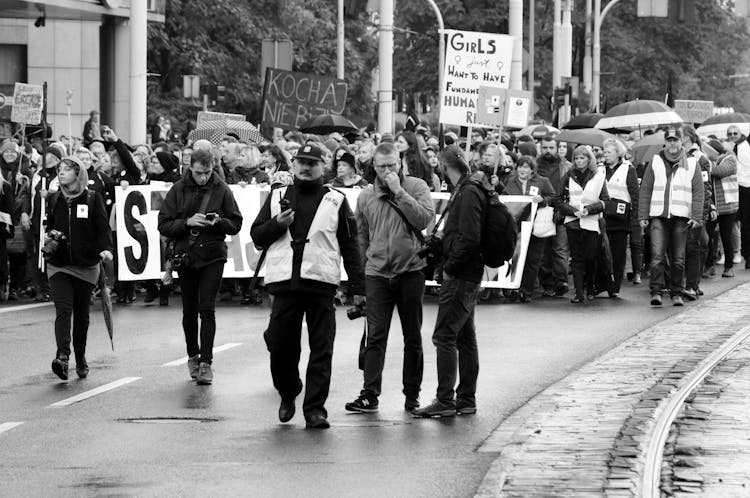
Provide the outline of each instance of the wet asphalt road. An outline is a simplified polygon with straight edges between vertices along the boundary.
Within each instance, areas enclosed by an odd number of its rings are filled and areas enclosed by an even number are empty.
[[[357,369],[357,351],[363,321],[350,322],[340,307],[331,394],[327,406],[333,428],[328,431],[307,431],[300,412],[290,424],[280,424],[276,417],[279,399],[271,385],[267,354],[261,335],[268,320],[269,306],[249,308],[236,304],[219,306],[216,346],[227,348],[215,355],[215,385],[199,387],[189,380],[185,365],[164,366],[185,356],[178,302],[174,297],[169,308],[139,304],[115,307],[115,353],[111,352],[97,305],[93,308],[88,350],[90,378],[62,383],[48,369],[55,352],[52,325],[54,314],[51,305],[17,311],[5,303],[0,305],[0,428],[0,496],[472,496],[496,454],[475,451],[503,419],[544,388],[644,328],[678,312],[680,308],[649,309],[646,286],[634,287],[626,282],[621,300],[600,299],[583,306],[573,306],[564,298],[540,300],[529,305],[494,304],[478,306],[476,316],[481,361],[477,416],[443,420],[415,420],[404,414],[400,383],[402,350],[398,320],[394,320],[378,415],[347,415],[342,406],[355,397],[361,386],[361,374]],[[437,308],[433,297],[425,304],[425,374],[422,402],[429,402],[435,390],[435,354],[430,339]],[[750,271],[738,270],[736,279],[714,278],[704,284],[707,298],[750,279]],[[72,404],[72,397],[114,382],[115,388]]]

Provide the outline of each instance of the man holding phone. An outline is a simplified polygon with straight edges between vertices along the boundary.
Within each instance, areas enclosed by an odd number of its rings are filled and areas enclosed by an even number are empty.
[[[357,238],[356,222],[344,194],[323,184],[324,151],[314,144],[306,144],[298,152],[293,162],[294,185],[276,189],[271,192],[251,228],[251,237],[256,245],[267,249],[265,280],[269,293],[274,296],[269,326],[264,336],[270,355],[270,366],[274,386],[282,397],[278,415],[281,422],[289,422],[296,412],[295,399],[302,391],[299,369],[302,317],[306,317],[310,351],[303,408],[307,429],[329,429],[325,405],[329,391],[335,327],[334,296],[341,279],[340,268],[342,257],[348,278],[349,293],[354,295],[354,304],[363,303],[364,281]]]

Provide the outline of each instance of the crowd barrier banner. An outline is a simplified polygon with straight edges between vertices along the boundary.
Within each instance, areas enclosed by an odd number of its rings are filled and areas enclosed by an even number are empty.
[[[116,231],[118,267],[118,280],[130,281],[160,279],[164,271],[163,253],[165,240],[158,232],[158,214],[169,187],[168,183],[144,186],[116,187]],[[250,237],[250,228],[270,192],[268,187],[230,185],[243,218],[243,224],[239,234],[225,238],[228,249],[228,260],[223,273],[224,278],[251,278],[254,274],[260,252],[254,245]],[[529,196],[501,196],[502,200],[508,207],[520,226],[519,241],[513,261],[498,269],[486,269],[483,286],[492,288],[515,289],[519,288],[532,228],[532,221],[537,208]],[[449,197],[448,193],[432,193],[436,213],[435,220],[424,232],[429,233],[447,205]],[[361,189],[342,189],[352,209],[356,209],[357,201]],[[346,275],[342,271],[342,278],[346,280]],[[427,283],[435,286],[434,280]],[[260,276],[264,276],[261,268]]]

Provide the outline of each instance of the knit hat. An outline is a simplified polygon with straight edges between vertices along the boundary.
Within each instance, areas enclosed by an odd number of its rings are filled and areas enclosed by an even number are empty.
[[[356,169],[355,166],[355,162],[356,164],[355,158],[351,153],[345,152],[345,153],[341,155],[337,161],[337,165],[339,161],[340,162],[344,162],[350,165],[351,167]]]
[[[538,156],[537,155],[537,150],[536,146],[534,142],[527,142],[526,141],[518,143],[518,152],[522,155],[526,155],[534,157]]]
[[[47,153],[55,156],[60,161],[65,155],[64,145],[56,143],[53,143],[47,146]]]
[[[177,159],[173,154],[166,152],[157,152],[156,156],[163,169],[166,171],[176,171],[179,167],[179,163]]]
[[[443,150],[440,157],[442,163],[446,168],[450,167],[458,170],[465,174],[469,173],[470,169],[463,153],[461,149],[454,145],[448,145]]]
[[[0,154],[10,150],[11,151],[18,152],[18,146],[16,142],[12,140],[5,140],[0,147]]]
[[[393,143],[395,142],[395,138],[393,134],[389,133],[384,133],[381,138],[381,142],[384,143]]]
[[[332,138],[328,138],[324,143],[324,144],[331,152],[335,152],[338,147],[339,149],[339,142]]]

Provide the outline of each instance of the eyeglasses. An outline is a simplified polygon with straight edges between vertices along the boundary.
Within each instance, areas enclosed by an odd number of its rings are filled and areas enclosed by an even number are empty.
[[[397,163],[390,163],[388,164],[378,164],[374,165],[374,168],[379,170],[392,169],[396,168],[400,165]]]
[[[739,133],[735,132],[733,133],[729,133],[728,131],[727,136],[728,137],[735,137],[739,136]]]

